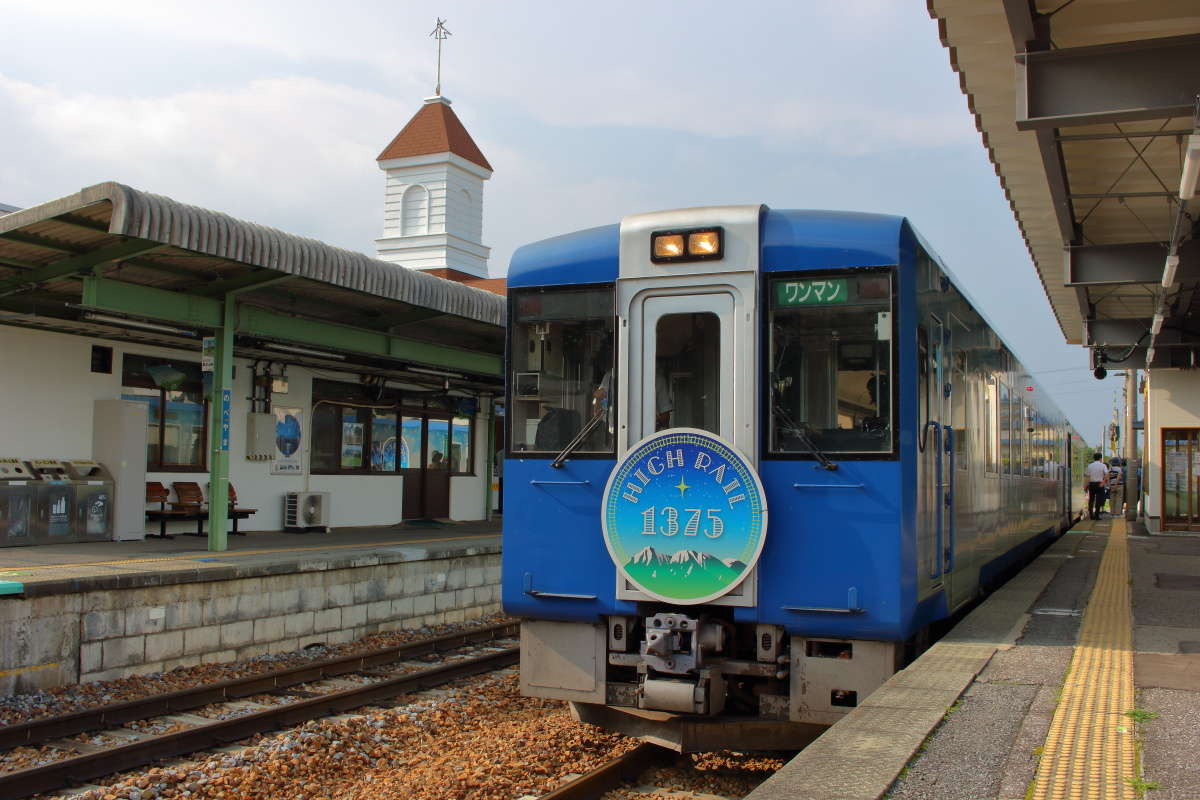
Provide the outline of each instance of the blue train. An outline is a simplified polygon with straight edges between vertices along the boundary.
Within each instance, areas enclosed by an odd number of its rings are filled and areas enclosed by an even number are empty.
[[[522,621],[521,687],[529,695],[568,700],[579,719],[691,751],[727,747],[786,749],[844,715],[923,648],[932,626],[947,619],[1070,524],[1073,513],[1070,425],[905,218],[872,214],[727,206],[655,212],[527,245],[514,253],[509,274],[508,386],[504,505],[503,607]]]

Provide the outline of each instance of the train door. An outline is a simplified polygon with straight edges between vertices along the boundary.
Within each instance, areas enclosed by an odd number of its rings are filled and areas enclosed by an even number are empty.
[[[953,433],[945,429],[951,424],[950,399],[953,393],[949,379],[947,335],[944,323],[936,315],[929,315],[926,325],[918,327],[918,344],[920,367],[922,426],[919,435],[920,465],[919,480],[919,512],[926,555],[926,576],[935,584],[948,583],[947,564],[953,521],[950,505],[953,482],[952,454],[946,453],[947,445],[952,444]]]

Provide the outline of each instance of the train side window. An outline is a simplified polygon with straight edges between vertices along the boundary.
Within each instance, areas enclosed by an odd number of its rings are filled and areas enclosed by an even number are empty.
[[[827,453],[893,453],[893,360],[892,273],[889,269],[850,273],[806,274],[772,280],[768,285],[769,319],[770,452],[777,454],[809,455],[813,445]]]
[[[998,383],[999,393],[999,445],[1001,468],[1001,474],[1013,474],[1013,440],[1012,436],[1010,398],[1008,386],[1001,379]]]
[[[985,384],[984,405],[984,429],[983,433],[984,441],[985,467],[987,474],[998,474],[997,451],[997,445],[999,436],[998,415],[998,394],[997,379],[992,375]]]
[[[612,454],[615,441],[617,377],[615,366],[615,334],[612,287],[581,289],[551,289],[514,292],[511,299],[509,359],[509,455],[520,452],[556,456],[591,423],[591,429],[573,452],[577,454]]]

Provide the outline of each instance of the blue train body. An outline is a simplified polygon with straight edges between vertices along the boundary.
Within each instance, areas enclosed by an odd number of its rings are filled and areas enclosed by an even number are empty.
[[[742,208],[664,212],[546,240],[518,249],[510,267],[509,432],[504,470],[503,607],[526,622],[521,684],[528,693],[574,701],[582,718],[620,728],[619,707],[671,712],[677,721],[733,715],[771,723],[832,723],[899,667],[930,626],[971,601],[1041,540],[1062,531],[1071,517],[1069,425],[905,219],[883,215]],[[743,595],[722,605],[675,605],[631,588],[610,556],[601,519],[606,481],[635,439],[650,435],[650,421],[621,441],[623,425],[651,419],[651,382],[652,333],[637,329],[639,298],[670,294],[668,311],[686,312],[689,297],[709,297],[728,281],[738,315],[744,310],[750,328],[732,328],[734,345],[718,343],[723,373],[731,351],[738,367],[719,381],[734,381],[720,420],[708,419],[714,435],[753,424],[741,446],[760,478],[769,512],[765,543]],[[591,421],[616,434],[616,445],[594,444],[557,459],[562,441],[542,440],[542,428],[565,418],[567,434],[582,426],[591,409],[572,410],[572,397],[589,401],[599,368],[575,370],[567,353],[607,347],[601,313],[591,310],[592,328],[558,333],[557,291],[581,288],[599,293],[575,304],[601,303],[612,288],[614,361],[621,401]],[[786,321],[788,312],[841,322],[842,307],[787,306],[786,289],[855,288],[874,315],[874,332],[852,342],[837,330],[815,344],[787,345],[808,336],[808,327]],[[662,667],[650,629],[671,614],[670,623],[720,626],[720,643],[705,651],[684,637],[697,660],[690,671]],[[660,237],[704,228],[721,229],[723,260],[741,259],[732,278],[720,260],[643,260],[640,254]],[[693,316],[670,376],[678,396],[694,383],[703,318]],[[812,420],[794,426],[784,408],[828,407],[821,439],[803,438]],[[805,354],[797,389],[784,364],[788,346]],[[826,389],[813,375],[828,375],[850,387]],[[836,452],[840,442],[876,448],[874,452]],[[658,347],[671,338],[659,316]],[[664,737],[687,749],[685,734]],[[714,383],[696,397],[715,398]],[[814,450],[829,450],[826,468]]]

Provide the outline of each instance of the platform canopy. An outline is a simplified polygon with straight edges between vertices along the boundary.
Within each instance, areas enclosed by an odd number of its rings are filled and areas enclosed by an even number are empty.
[[[1192,237],[1200,200],[1180,200],[1180,185],[1189,138],[1196,130],[1197,97],[1200,93],[1200,3],[1185,0],[927,0],[971,110],[1067,342],[1104,350],[1108,357],[1129,355],[1127,362],[1143,367],[1152,344],[1155,367],[1190,364],[1200,346],[1200,251]],[[1174,280],[1163,284],[1169,254],[1181,257]],[[1159,332],[1150,332],[1157,312]]]
[[[232,319],[234,355],[270,359],[427,382],[449,380],[458,387],[497,390],[501,387],[505,301],[498,295],[373,259],[367,256],[111,182],[85,188],[75,195],[0,216],[0,323],[200,350],[199,337],[224,326],[227,309]]]

